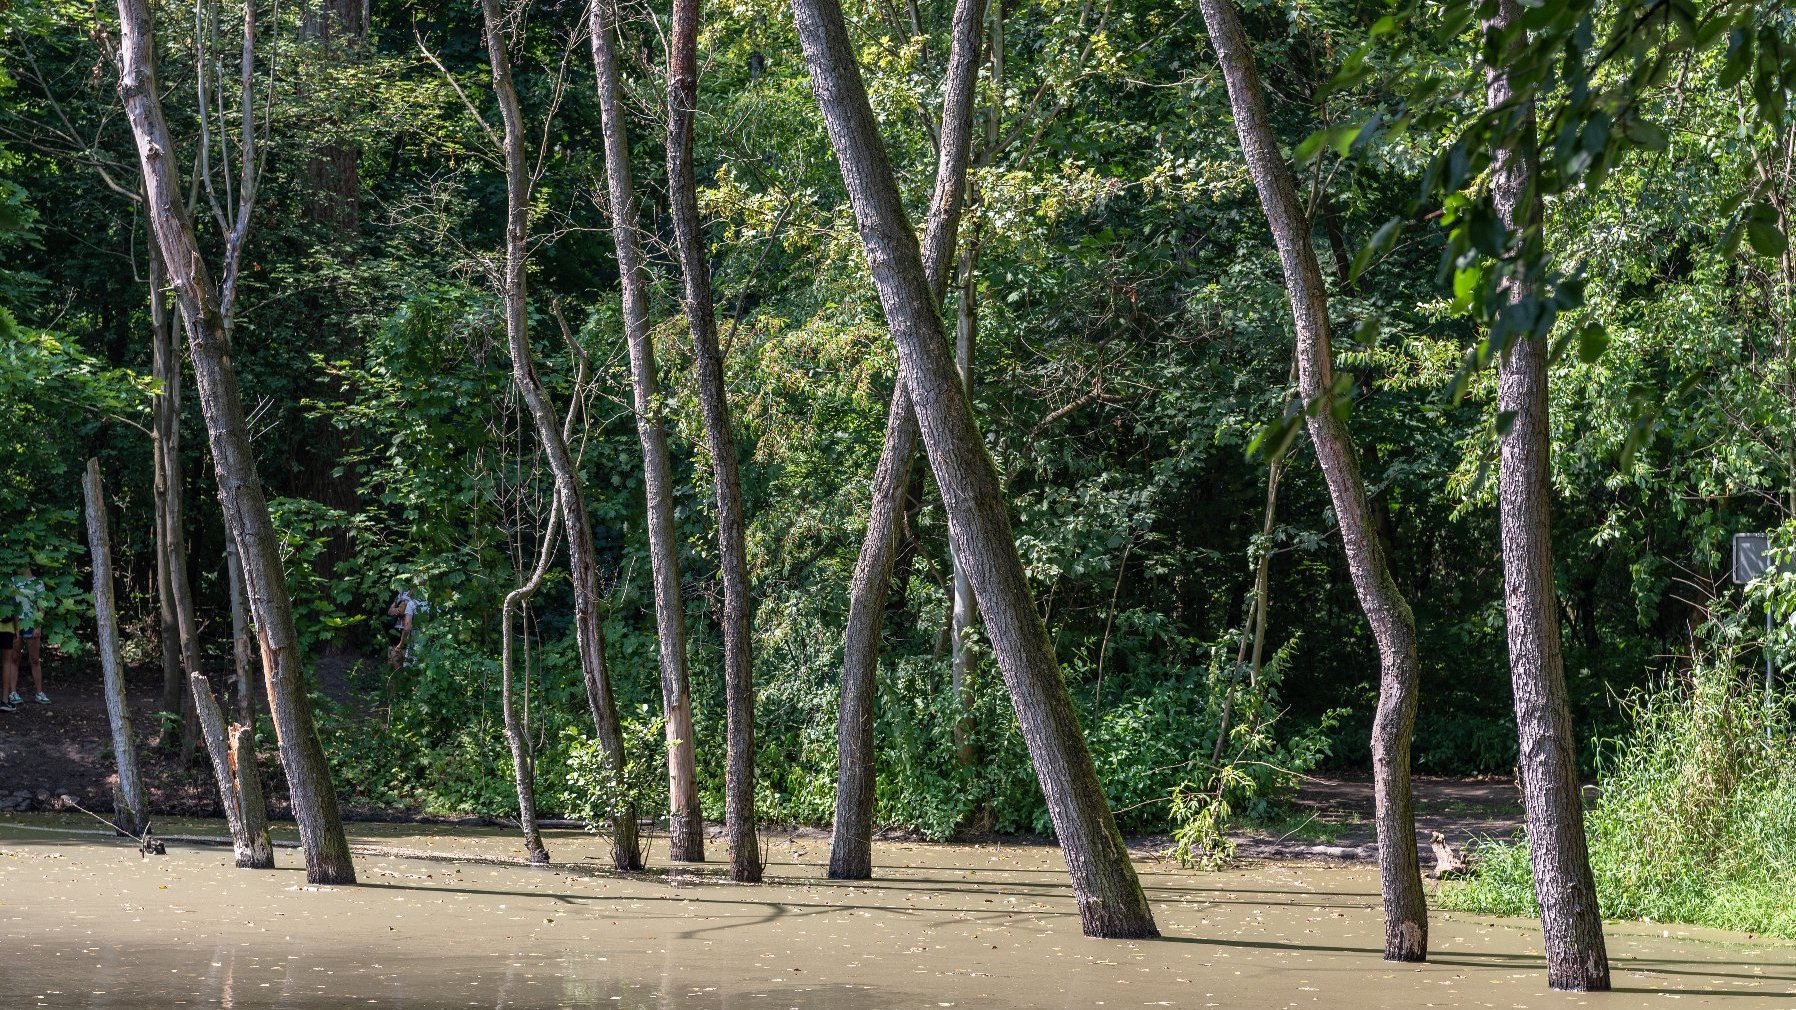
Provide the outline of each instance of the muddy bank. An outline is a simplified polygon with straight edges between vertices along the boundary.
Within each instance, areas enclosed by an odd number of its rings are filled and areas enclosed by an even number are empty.
[[[283,850],[277,871],[258,873],[229,869],[227,851],[174,844],[166,857],[145,859],[123,844],[70,832],[71,819],[12,815],[0,822],[0,1007],[490,1007],[753,1008],[996,1007],[1309,1007],[1348,1010],[1440,1004],[1502,1008],[1659,1005],[1667,997],[1739,1008],[1796,1004],[1796,947],[1710,931],[1622,925],[1610,930],[1618,993],[1600,998],[1547,994],[1535,923],[1435,914],[1435,962],[1407,967],[1383,963],[1375,875],[1362,866],[1267,865],[1215,874],[1190,873],[1156,862],[1140,866],[1166,939],[1148,942],[1095,941],[1082,938],[1057,851],[1040,846],[881,844],[875,852],[881,879],[855,886],[821,879],[828,848],[811,839],[771,840],[770,886],[747,887],[719,881],[716,867],[666,865],[664,848],[652,853],[653,872],[622,879],[602,873],[604,840],[553,831],[554,869],[446,860],[458,854],[493,861],[522,856],[505,833],[358,825],[355,838],[389,853],[358,857],[361,887],[307,889],[294,852]],[[218,825],[169,823],[167,831],[218,832]]]

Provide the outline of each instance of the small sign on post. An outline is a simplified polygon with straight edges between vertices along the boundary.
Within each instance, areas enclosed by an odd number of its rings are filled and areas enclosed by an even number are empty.
[[[1796,567],[1786,560],[1775,565],[1771,563],[1768,533],[1736,533],[1733,538],[1733,559],[1732,582],[1743,585],[1768,574],[1781,574],[1796,571]],[[1766,709],[1769,714],[1775,699],[1775,679],[1773,659],[1770,646],[1773,632],[1770,604],[1766,608],[1766,636],[1763,649],[1765,656],[1764,688]],[[1767,722],[1766,733],[1770,734],[1770,726]]]
[[[1769,535],[1765,533],[1735,533],[1733,539],[1732,582],[1743,585],[1768,573],[1770,569]],[[1778,566],[1778,571],[1790,571],[1791,567],[1787,563]]]

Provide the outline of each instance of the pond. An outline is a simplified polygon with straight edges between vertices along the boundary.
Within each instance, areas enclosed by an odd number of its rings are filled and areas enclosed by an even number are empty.
[[[509,863],[522,857],[512,836],[497,830],[354,824],[359,886],[308,888],[295,850],[280,849],[275,872],[235,871],[228,850],[170,841],[167,856],[148,857],[61,814],[0,816],[0,1007],[515,1008],[585,1007],[776,1010],[795,1008],[1227,1007],[1309,1008],[1663,1006],[1665,998],[1743,1008],[1796,1006],[1796,945],[1707,930],[1620,923],[1609,930],[1617,993],[1601,997],[1546,992],[1537,923],[1434,913],[1431,964],[1385,964],[1375,869],[1364,865],[1266,864],[1207,874],[1145,859],[1139,866],[1165,939],[1140,943],[1083,938],[1057,849],[1032,845],[881,843],[874,851],[880,879],[854,884],[823,880],[828,838],[770,834],[767,886],[731,885],[715,864],[668,866],[658,845],[647,873],[622,878],[604,872],[604,839],[552,831],[547,841],[558,865],[543,870]],[[169,834],[223,834],[217,823],[166,821],[157,830]]]

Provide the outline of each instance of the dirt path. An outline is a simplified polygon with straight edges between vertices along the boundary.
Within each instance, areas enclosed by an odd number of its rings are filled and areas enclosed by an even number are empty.
[[[45,707],[29,701],[12,714],[0,713],[0,810],[56,810],[62,797],[72,797],[88,809],[110,813],[113,766],[108,718],[99,690],[97,672],[77,671],[46,659],[46,692],[54,701]],[[127,690],[140,761],[154,813],[216,814],[219,808],[208,777],[178,768],[178,762],[150,746],[159,729],[156,713],[160,707],[160,671],[136,670],[127,677]]]
[[[1376,860],[1377,852],[1373,818],[1373,786],[1369,776],[1315,776],[1306,781],[1293,800],[1294,815],[1271,829],[1243,833],[1237,837],[1238,856],[1251,859],[1315,859]],[[1418,839],[1425,868],[1432,864],[1428,854],[1431,833],[1439,832],[1457,847],[1482,838],[1507,838],[1525,826],[1521,795],[1512,779],[1493,777],[1471,778],[1416,776],[1413,788]]]
[[[602,872],[606,839],[552,831],[552,869],[452,859],[518,859],[518,845],[507,833],[357,825],[355,839],[440,856],[359,855],[360,887],[307,888],[288,849],[275,872],[233,871],[227,850],[171,845],[168,856],[143,859],[130,847],[68,832],[67,817],[10,814],[0,816],[0,1007],[131,1008],[188,1005],[305,1010],[347,1007],[449,1008],[617,1007],[621,1010],[868,1010],[905,1007],[1023,1008],[1266,1007],[1378,1010],[1436,1005],[1551,1010],[1587,1001],[1546,991],[1537,922],[1435,913],[1430,964],[1385,964],[1375,870],[1361,865],[1265,865],[1216,873],[1185,872],[1158,860],[1138,864],[1164,939],[1133,942],[1083,939],[1058,851],[1049,846],[878,844],[875,880],[852,884],[823,879],[827,848],[811,839],[770,839],[767,885],[730,885],[710,866],[666,866],[663,845],[651,848],[651,872],[622,877]],[[1796,946],[1706,930],[1616,923],[1608,929],[1617,992],[1591,1001],[1611,1010],[1664,1006],[1667,997],[1743,1010],[1790,1006],[1796,995]]]

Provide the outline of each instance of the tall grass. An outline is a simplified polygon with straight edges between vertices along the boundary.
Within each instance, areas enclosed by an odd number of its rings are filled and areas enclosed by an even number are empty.
[[[1796,938],[1796,739],[1792,739],[1791,697],[1780,698],[1767,710],[1762,690],[1733,663],[1731,654],[1723,661],[1697,665],[1661,688],[1631,700],[1632,733],[1603,747],[1598,759],[1600,796],[1586,823],[1604,917],[1686,923]],[[1526,839],[1484,845],[1474,877],[1442,888],[1437,899],[1443,907],[1498,914],[1536,915]]]

